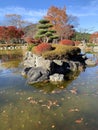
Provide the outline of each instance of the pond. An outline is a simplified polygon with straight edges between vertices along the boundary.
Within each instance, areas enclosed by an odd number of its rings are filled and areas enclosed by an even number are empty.
[[[63,85],[61,84],[55,84],[41,83],[40,85],[36,86],[31,86],[26,83],[26,79],[25,78],[21,76],[21,72],[22,68],[20,64],[21,64],[22,58],[20,55],[11,55],[10,53],[10,58],[8,54],[6,55],[0,55],[0,130],[55,130],[98,130],[98,102],[97,104],[98,98],[98,66],[92,67],[88,67],[82,72],[73,79],[66,81]]]

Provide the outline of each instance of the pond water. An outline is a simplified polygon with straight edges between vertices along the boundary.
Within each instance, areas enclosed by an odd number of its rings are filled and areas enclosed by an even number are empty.
[[[21,68],[20,64],[22,60],[18,55],[14,57],[13,55],[6,57],[4,55],[0,55],[1,60],[0,61],[0,130],[55,130],[98,130],[98,102],[97,104],[98,98],[98,66],[93,67],[89,67],[83,72],[82,72],[77,76],[75,76],[73,80],[65,81],[64,85],[60,84],[54,84],[42,83],[36,86],[31,86],[26,83],[26,79],[25,78],[21,76]]]

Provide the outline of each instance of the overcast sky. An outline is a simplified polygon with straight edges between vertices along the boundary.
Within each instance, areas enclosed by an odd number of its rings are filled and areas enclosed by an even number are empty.
[[[53,6],[52,5],[62,8],[65,6],[66,8],[67,14],[71,14],[78,17],[79,21],[79,25],[78,28],[92,30],[93,32],[98,31],[98,0],[0,0],[0,20],[1,22],[4,18],[5,14],[20,14],[23,18],[24,19],[34,23],[39,21],[46,13],[49,7]]]

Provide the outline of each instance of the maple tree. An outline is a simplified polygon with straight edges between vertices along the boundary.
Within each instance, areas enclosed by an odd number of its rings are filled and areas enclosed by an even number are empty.
[[[42,43],[36,46],[35,47],[33,50],[33,52],[37,54],[42,55],[42,53],[46,52],[47,51],[52,50],[52,48],[51,44],[46,43]]]
[[[60,44],[65,45],[72,46],[76,45],[75,44],[72,40],[64,39],[60,41]]]
[[[98,43],[98,32],[93,32],[95,33],[91,34],[90,39],[90,41],[94,43]]]
[[[57,33],[60,37],[61,41],[63,39],[69,39],[74,33],[75,32],[74,27],[73,25],[70,25],[69,21],[68,23],[69,19],[69,18],[67,14],[66,13],[66,8],[64,7],[65,8],[60,8],[53,6],[51,6],[48,10],[47,14],[44,18],[50,21],[53,25],[53,29],[55,29]]]
[[[24,41],[25,41],[30,44],[39,44],[41,41],[37,39],[35,39],[32,37],[27,36],[29,37],[24,37]]]
[[[0,41],[3,41],[5,43],[11,43],[15,42],[19,43],[20,40],[24,34],[24,32],[20,29],[18,29],[14,26],[7,26],[9,27],[4,26],[0,26]]]

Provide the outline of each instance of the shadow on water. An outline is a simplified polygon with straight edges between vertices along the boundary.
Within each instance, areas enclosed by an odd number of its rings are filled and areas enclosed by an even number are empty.
[[[8,60],[5,62],[0,63],[0,130],[53,130],[97,130],[98,128],[98,103],[97,105],[98,97],[98,66],[87,68],[86,68],[85,72],[82,72],[70,77],[69,80],[68,80],[63,83],[56,84],[45,82],[41,82],[43,83],[33,85],[33,86],[26,84],[26,79],[21,76],[20,71],[21,73],[21,68],[19,64],[22,59],[21,57],[21,59],[17,57],[16,59],[11,58],[13,59]],[[13,63],[14,60],[14,65]]]

